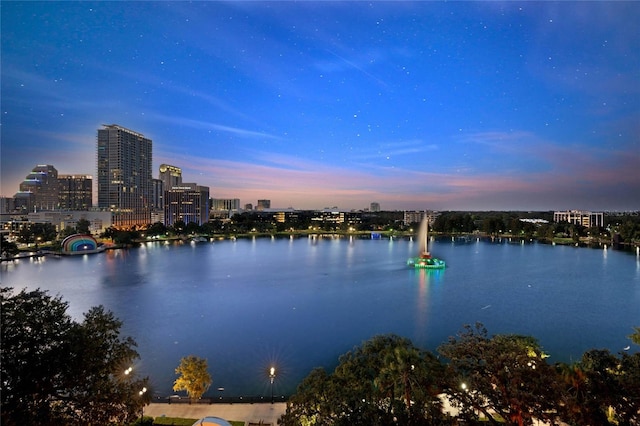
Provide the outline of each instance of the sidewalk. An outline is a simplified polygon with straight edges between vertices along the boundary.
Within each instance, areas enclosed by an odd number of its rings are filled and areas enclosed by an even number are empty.
[[[181,403],[177,404],[159,403],[152,403],[144,407],[144,415],[148,416],[157,417],[161,416],[200,419],[207,416],[216,416],[229,421],[244,421],[246,426],[250,423],[258,423],[261,421],[265,424],[277,425],[277,420],[286,410],[286,403],[280,402],[275,404],[267,403],[237,403],[191,404]]]

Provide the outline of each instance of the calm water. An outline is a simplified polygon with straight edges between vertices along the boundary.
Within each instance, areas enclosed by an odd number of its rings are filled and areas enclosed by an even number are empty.
[[[435,241],[430,250],[449,265],[444,271],[411,270],[405,266],[406,258],[417,254],[417,243],[407,240],[302,239],[259,239],[176,245],[153,243],[136,249],[113,251],[91,256],[56,258],[2,264],[0,275],[3,286],[47,289],[70,303],[70,314],[79,320],[89,307],[102,304],[124,321],[124,333],[138,341],[141,358],[135,370],[151,377],[157,395],[169,395],[180,358],[190,354],[207,358],[214,381],[210,396],[223,394],[215,389],[224,387],[224,396],[269,396],[268,368],[273,364],[278,369],[273,392],[290,395],[299,381],[318,365],[333,369],[339,355],[379,333],[395,333],[410,338],[416,345],[433,350],[466,324],[481,321],[491,333],[516,333],[536,336],[554,361],[576,361],[587,348],[608,348],[617,353],[631,342],[626,338],[640,322],[640,259],[637,255],[615,251],[535,244]]]

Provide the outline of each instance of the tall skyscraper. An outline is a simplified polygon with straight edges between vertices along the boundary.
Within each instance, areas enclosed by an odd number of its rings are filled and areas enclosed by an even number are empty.
[[[103,125],[103,129],[98,129],[97,141],[98,195],[98,207],[108,209],[112,212],[112,224],[117,227],[128,228],[135,226],[145,226],[151,222],[150,208],[152,193],[152,141],[141,134],[117,125]]]
[[[62,210],[89,210],[92,206],[92,183],[93,181],[92,176],[86,175],[58,175],[59,189],[59,208]]]

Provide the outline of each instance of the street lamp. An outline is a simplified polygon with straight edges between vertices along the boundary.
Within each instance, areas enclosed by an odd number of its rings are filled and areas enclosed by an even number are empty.
[[[270,369],[270,373],[269,375],[271,387],[271,403],[273,404],[274,402],[273,385],[275,377],[275,367],[272,366]]]
[[[139,395],[141,399],[141,424],[143,424],[144,418],[144,408],[145,402],[143,398],[143,395],[147,392],[147,388],[145,387],[144,387],[139,391]]]

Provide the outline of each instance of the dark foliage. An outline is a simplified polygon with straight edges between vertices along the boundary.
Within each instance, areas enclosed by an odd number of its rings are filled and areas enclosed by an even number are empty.
[[[2,426],[31,424],[54,425],[121,424],[132,421],[140,413],[144,400],[139,393],[142,388],[147,386],[147,379],[137,380],[125,371],[138,356],[133,339],[120,337],[121,322],[101,307],[96,307],[87,312],[82,323],[75,323],[66,312],[68,304],[57,297],[51,297],[41,290],[29,291],[24,290],[16,294],[9,288],[1,288],[0,292],[2,304],[1,320],[2,330],[1,372],[2,390]]]

